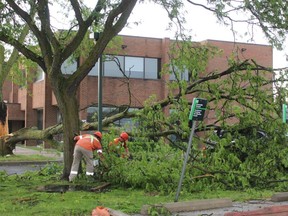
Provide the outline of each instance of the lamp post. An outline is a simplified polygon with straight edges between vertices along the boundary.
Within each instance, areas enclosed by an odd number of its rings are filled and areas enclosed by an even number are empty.
[[[98,129],[101,133],[102,131],[102,77],[103,73],[102,56],[102,52],[100,56],[98,59]],[[94,32],[94,38],[96,42],[97,42],[100,36],[100,33],[98,32]]]
[[[98,60],[98,129],[101,133],[102,131],[102,77],[103,73],[102,58],[102,53]]]

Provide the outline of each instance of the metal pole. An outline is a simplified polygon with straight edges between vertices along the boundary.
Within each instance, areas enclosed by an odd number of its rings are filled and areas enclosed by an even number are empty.
[[[98,60],[98,129],[101,133],[102,131],[102,78],[103,72],[102,57],[102,53]]]
[[[179,194],[181,189],[182,183],[184,177],[186,166],[190,151],[191,151],[192,141],[193,140],[194,132],[196,125],[196,121],[193,121],[193,122],[190,134],[188,145],[186,152],[186,153],[183,163],[181,176],[179,182],[177,191],[174,202],[177,202],[178,200]]]

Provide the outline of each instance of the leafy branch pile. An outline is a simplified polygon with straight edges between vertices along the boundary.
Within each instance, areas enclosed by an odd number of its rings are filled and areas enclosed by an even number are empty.
[[[201,191],[208,189],[215,189],[240,190],[252,188],[267,188],[286,189],[287,185],[286,173],[288,164],[287,158],[288,154],[286,133],[287,127],[282,121],[282,112],[281,107],[287,93],[283,88],[279,88],[275,95],[271,85],[285,79],[285,74],[278,80],[271,79],[273,74],[270,70],[256,63],[253,59],[240,61],[236,51],[229,60],[229,68],[222,72],[214,71],[202,78],[201,73],[192,73],[188,82],[180,78],[187,68],[190,73],[204,68],[209,58],[215,58],[222,52],[214,47],[206,46],[198,47],[189,43],[181,43],[181,51],[171,52],[171,59],[177,59],[177,63],[172,61],[168,68],[167,73],[174,73],[176,80],[170,83],[170,96],[167,100],[159,102],[156,95],[152,95],[145,103],[145,107],[134,116],[135,126],[132,131],[134,141],[129,142],[130,148],[133,153],[133,160],[126,160],[119,158],[111,158],[110,169],[102,176],[113,182],[121,185],[144,189],[151,191],[157,190],[166,193],[175,192],[179,181],[184,155],[186,150],[191,129],[187,126],[191,103],[188,96],[192,96],[209,100],[206,118],[203,122],[198,122],[193,141],[193,149],[190,154],[190,159],[187,166],[182,190],[189,192]],[[221,139],[213,133],[219,128],[228,131],[227,136]],[[264,130],[267,137],[259,139],[257,135],[257,130]],[[189,61],[188,49],[199,62]],[[216,117],[209,119],[209,112],[214,112]],[[214,140],[215,145],[209,146],[208,139]],[[162,110],[169,108],[169,115]],[[238,132],[243,130],[247,131],[245,135]],[[173,68],[179,69],[175,72]]]
[[[190,193],[208,190],[222,189],[227,190],[239,190],[255,188],[257,189],[261,188],[281,190],[287,189],[287,171],[288,166],[287,155],[288,155],[287,144],[283,143],[284,137],[281,134],[270,139],[262,140],[258,140],[255,136],[253,141],[239,135],[239,139],[232,143],[231,136],[225,139],[219,140],[216,147],[199,150],[196,141],[190,155],[190,159],[187,165],[182,190]],[[161,141],[155,142],[149,142],[147,139],[140,142],[129,142],[130,150],[134,156],[132,160],[120,158],[111,154],[107,157],[108,167],[98,169],[98,175],[101,175],[101,179],[125,187],[130,187],[142,189],[151,192],[156,191],[164,194],[171,193],[175,193],[178,184],[183,163],[184,152]]]

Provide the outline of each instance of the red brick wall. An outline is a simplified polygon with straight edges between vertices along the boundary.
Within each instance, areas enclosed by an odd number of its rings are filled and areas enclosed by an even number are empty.
[[[124,36],[123,39],[123,45],[127,45],[128,46],[124,49],[122,54],[129,56],[136,56],[149,57],[158,58],[162,57],[162,39],[150,38],[138,37],[128,36]]]
[[[207,44],[212,45],[217,47],[223,51],[221,55],[214,58],[209,61],[209,64],[207,70],[209,72],[216,69],[223,70],[227,68],[227,61],[231,56],[232,53],[235,52],[240,60],[249,59],[257,59],[257,63],[263,66],[270,67],[272,67],[273,61],[273,50],[272,46],[255,44],[238,43],[236,44],[232,42],[227,42],[211,40],[208,40],[204,43]]]
[[[33,97],[32,104],[32,108],[34,109],[43,108],[46,99],[45,90],[45,83],[43,79],[42,81],[38,81],[34,83],[33,82],[33,86],[32,99]]]
[[[12,87],[13,83],[12,85],[11,81],[5,81],[3,87],[3,100],[6,100],[8,102],[13,102],[12,96],[11,92],[12,94]]]
[[[18,95],[18,103],[20,103],[21,107],[20,109],[26,111],[27,95],[27,89],[25,88],[21,88],[20,90],[19,88]],[[30,95],[29,97],[31,97]]]
[[[45,78],[45,96],[43,114],[43,128],[46,128],[55,125],[57,122],[57,112],[58,108],[52,105],[52,90],[48,81]]]
[[[52,125],[56,120],[57,107],[51,105],[57,105],[55,97],[52,93],[48,83],[41,81],[33,84],[32,90],[27,94],[26,89],[20,89],[16,96],[18,89],[12,89],[11,83],[5,83],[4,96],[15,103],[21,103],[21,110],[25,111],[25,117],[26,121],[25,126],[35,126],[37,122],[36,113],[36,109],[44,109],[45,123],[44,128]],[[233,51],[237,51],[239,59],[250,58],[257,59],[257,62],[265,66],[272,66],[273,58],[272,46],[238,43],[229,42],[210,40],[202,42],[217,46],[223,50],[223,54],[210,61],[206,72],[210,72],[216,69],[223,70],[227,68],[227,59]],[[146,57],[161,58],[161,66],[168,62],[168,55],[169,47],[171,42],[169,38],[160,39],[156,38],[149,38],[129,36],[123,36],[123,40],[121,45],[127,46],[116,54],[120,55]],[[169,92],[164,83],[169,80],[169,75],[159,80],[155,80],[149,79],[145,80],[141,79],[129,79],[132,95],[132,107],[141,107],[146,99],[152,94],[156,94],[159,99],[164,99]],[[103,105],[125,105],[129,103],[127,85],[125,84],[126,80],[112,77],[103,77],[103,97],[102,101]],[[98,104],[98,76],[88,76],[82,81],[78,92],[80,109],[88,108],[91,104]],[[86,111],[80,111],[81,119],[86,119]],[[111,54],[111,51],[107,50],[106,53]],[[188,98],[192,101],[192,97]]]
[[[24,122],[25,118],[24,111],[21,111],[20,108],[20,104],[16,103],[12,104],[13,103],[8,103],[7,105],[9,116],[9,120],[23,120]]]

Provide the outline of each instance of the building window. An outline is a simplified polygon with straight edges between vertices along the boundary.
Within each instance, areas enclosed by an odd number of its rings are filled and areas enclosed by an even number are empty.
[[[107,55],[105,58],[104,65],[104,76],[111,77],[123,77],[123,74],[120,69],[121,68],[124,70],[124,56],[111,56]],[[120,64],[120,68],[119,67]]]
[[[88,75],[93,76],[98,76],[98,60],[92,69],[91,69]]]
[[[125,57],[125,73],[127,77],[134,78],[144,78],[144,58],[136,57]]]
[[[98,107],[92,106],[87,108],[87,122],[93,122],[98,120]],[[119,113],[119,112],[116,107],[102,107],[102,118],[108,117],[113,115],[117,113]]]
[[[102,118],[109,117],[123,111],[121,110],[126,108],[119,107],[102,107]],[[128,130],[131,129],[133,128],[131,127],[135,127],[135,123],[133,122],[131,118],[123,118],[123,119],[115,121],[114,124],[117,126],[122,127]],[[87,109],[87,122],[91,122],[99,120],[98,119],[98,107],[97,107],[92,106]],[[129,108],[128,112],[132,112],[133,111],[138,110],[138,108]]]
[[[38,111],[37,109],[37,128],[40,130],[44,129],[43,128],[43,109],[39,109]]]
[[[150,79],[157,79],[158,77],[158,59],[154,58],[145,58],[145,63],[144,67],[145,73],[145,78]]]
[[[103,59],[103,76],[110,77],[123,77],[123,73],[120,71],[123,70],[126,76],[130,78],[153,79],[158,79],[159,70],[160,66],[160,59],[154,58],[133,57],[131,56],[120,56],[106,55]],[[91,76],[98,76],[98,61],[88,74]]]
[[[180,71],[176,71],[176,73],[179,73],[179,80],[189,81],[189,73],[187,69],[185,69],[184,72]],[[174,73],[171,73],[170,75],[170,79],[171,81],[175,81],[176,79],[176,77]]]
[[[98,117],[97,118],[98,114],[98,107],[88,107],[87,112],[87,122],[91,122],[96,121]]]

